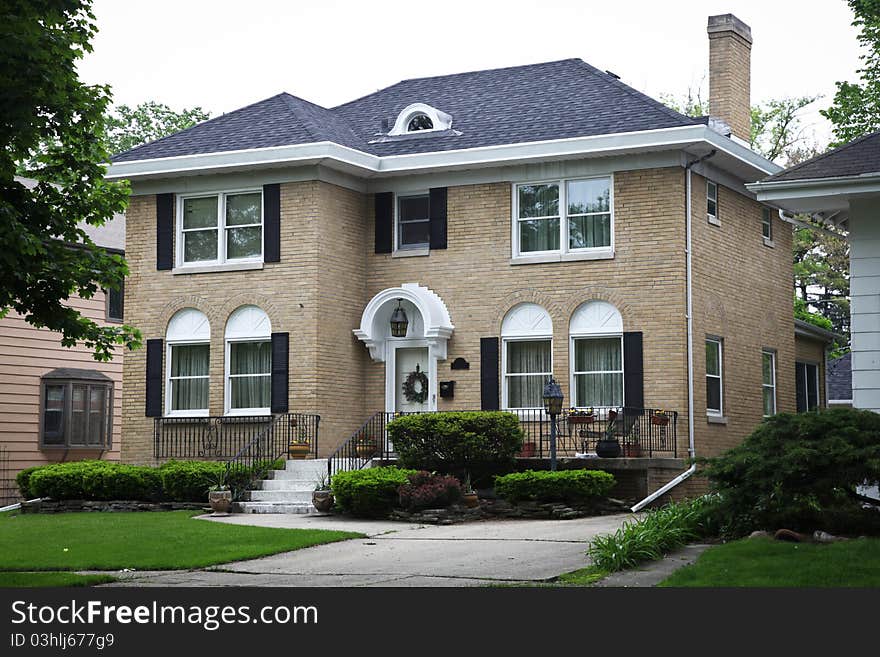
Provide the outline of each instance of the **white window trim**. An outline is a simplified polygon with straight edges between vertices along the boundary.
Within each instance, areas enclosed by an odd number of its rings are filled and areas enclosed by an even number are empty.
[[[819,377],[821,366],[819,362],[806,360],[796,360],[796,364],[802,364],[806,366],[810,366],[815,367],[815,376],[813,378],[815,382],[816,390],[816,406],[813,410],[809,408],[809,391],[806,387],[805,389],[807,408],[806,412],[818,412],[822,407],[822,403],[820,381],[820,377]],[[810,378],[808,372],[805,367],[804,374],[805,386]]]
[[[267,376],[270,380],[270,395],[271,393],[271,364],[269,374],[253,375],[230,375],[231,349],[231,343],[241,343],[262,342],[271,343],[271,338],[261,336],[259,337],[245,337],[225,338],[224,379],[224,415],[228,416],[271,415],[271,407],[235,409],[231,408],[231,378],[241,376]]]
[[[778,408],[777,404],[776,359],[776,352],[769,349],[762,349],[762,414],[763,412],[763,391],[766,387],[772,389],[773,408],[771,414],[764,413],[763,417],[770,417],[777,414]],[[763,362],[764,356],[770,356],[771,360],[771,383],[768,384],[763,381]]]
[[[558,261],[598,259],[609,259],[614,257],[615,237],[614,172],[608,174],[589,176],[580,176],[513,183],[511,188],[512,208],[511,234],[512,256],[512,264],[523,264]],[[585,180],[598,180],[606,178],[609,182],[610,246],[569,249],[569,219],[567,211],[567,183]],[[520,220],[518,188],[521,186],[557,184],[559,188],[559,215],[544,217],[532,217]],[[558,216],[560,224],[560,246],[558,250],[532,251],[520,252],[519,222],[554,218]]]
[[[187,269],[195,269],[220,268],[235,264],[263,263],[265,250],[265,212],[262,188],[247,188],[243,189],[226,189],[217,191],[177,195],[176,211],[175,246],[175,273],[185,273]],[[230,195],[260,193],[260,209],[261,245],[260,255],[243,258],[233,258],[227,259],[226,254],[226,197]],[[217,258],[212,260],[184,262],[183,218],[183,208],[185,199],[205,198],[216,197],[218,210],[217,223],[214,229],[202,229],[204,230],[217,230]],[[254,227],[258,224],[245,224],[234,228]]]
[[[393,136],[412,134],[419,134],[449,130],[452,126],[452,116],[427,104],[421,103],[413,103],[402,110],[398,116],[393,127],[387,134]],[[414,131],[408,131],[407,127],[412,118],[420,114],[424,114],[431,120],[433,127],[430,129]]]
[[[765,244],[772,245],[773,241],[773,230],[772,213],[770,209],[766,207],[762,207],[762,215],[761,219],[762,231],[762,236]],[[764,226],[768,227],[769,236],[764,234]],[[765,213],[767,217],[767,221],[764,220]]]
[[[719,379],[719,409],[708,409],[708,385],[706,395],[706,412],[707,416],[718,417],[723,417],[724,403],[724,379],[723,350],[723,339],[715,337],[707,337],[705,342],[715,342],[718,346],[718,375],[709,374],[706,370],[706,378],[710,377]]]
[[[580,332],[570,334],[570,348],[569,352],[570,374],[570,395],[571,407],[582,409],[589,406],[577,406],[576,391],[576,374],[590,374],[617,373],[621,374],[622,382],[625,370],[623,343],[623,335],[620,333],[591,333]],[[581,339],[601,339],[604,338],[619,338],[620,342],[621,364],[621,369],[610,371],[578,372],[575,369],[575,341]],[[614,406],[601,406],[595,405],[591,407],[597,410],[605,410],[619,407]],[[621,392],[622,403],[620,407],[625,407],[625,385]]]
[[[411,255],[426,255],[430,250],[430,191],[426,190],[415,191],[394,195],[394,205],[393,210],[394,214],[393,231],[394,248],[391,256],[404,257]],[[428,197],[429,203],[429,214],[427,222],[429,227],[429,237],[428,242],[402,246],[400,243],[401,234],[400,225],[400,201],[404,198],[410,198],[413,197]]]
[[[707,217],[708,223],[718,226],[720,226],[718,196],[719,198],[718,189],[718,184],[712,180],[706,179],[706,186],[707,210]],[[715,214],[710,214],[708,211],[708,203],[711,199],[715,204]],[[709,191],[714,187],[714,197]]]
[[[510,407],[508,401],[508,376],[545,376],[549,378],[553,376],[554,363],[553,350],[553,340],[551,335],[536,334],[537,335],[509,337],[502,337],[502,361],[501,365],[502,381],[502,410],[508,410],[513,412],[539,410],[543,412],[543,406],[535,407]],[[549,373],[528,373],[507,374],[507,345],[512,342],[532,342],[534,341],[550,341],[550,355],[551,357]]]
[[[166,340],[165,367],[165,415],[168,417],[208,417],[210,410],[210,340]],[[175,377],[176,379],[187,378],[208,378],[208,408],[202,409],[180,410],[172,410],[172,391],[171,380],[172,348],[176,346],[189,346],[191,345],[209,345],[209,373],[207,377],[200,376],[196,377]]]

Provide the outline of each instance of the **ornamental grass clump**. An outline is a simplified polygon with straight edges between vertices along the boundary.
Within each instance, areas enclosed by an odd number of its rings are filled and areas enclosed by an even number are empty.
[[[408,483],[401,485],[398,490],[400,507],[412,511],[431,508],[444,508],[460,501],[462,497],[462,487],[460,481],[451,475],[441,475],[424,471],[420,471],[410,475]]]
[[[716,495],[706,495],[691,501],[682,503],[671,503],[656,510],[649,511],[643,518],[626,523],[612,534],[598,536],[591,541],[587,553],[596,567],[609,571],[616,571],[631,568],[643,562],[663,558],[668,551],[681,547],[695,540],[717,535],[716,511],[719,501]]]

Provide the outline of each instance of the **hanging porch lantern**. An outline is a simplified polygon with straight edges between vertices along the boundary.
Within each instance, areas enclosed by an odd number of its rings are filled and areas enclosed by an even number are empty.
[[[398,306],[392,313],[390,320],[391,330],[391,335],[394,337],[406,337],[408,326],[408,319],[404,310],[401,306],[401,299],[398,299]]]

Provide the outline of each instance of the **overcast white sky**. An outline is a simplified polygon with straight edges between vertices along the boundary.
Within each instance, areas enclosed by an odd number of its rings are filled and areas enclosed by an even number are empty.
[[[732,12],[751,26],[754,42],[752,52],[752,100],[818,94],[825,96],[804,116],[823,146],[831,131],[817,110],[830,104],[836,80],[857,80],[859,50],[850,12],[844,0],[633,0],[613,2],[543,0],[539,2],[462,0],[426,2],[322,0],[318,2],[263,0],[151,0],[147,2],[94,1],[99,31],[94,50],[79,67],[82,78],[91,83],[110,83],[117,103],[135,104],[151,99],[176,108],[201,106],[214,116],[285,91],[329,108],[404,79],[578,57],[601,69],[614,71],[626,83],[657,98],[661,93],[685,94],[689,88],[707,87],[708,50],[707,15]]]

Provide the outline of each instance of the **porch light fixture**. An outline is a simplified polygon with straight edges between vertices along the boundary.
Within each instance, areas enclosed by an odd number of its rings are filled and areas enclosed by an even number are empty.
[[[551,471],[556,471],[556,436],[557,432],[556,421],[556,416],[562,412],[563,394],[559,385],[551,376],[548,380],[543,389],[543,400],[545,412],[550,416],[550,467]]]
[[[394,337],[407,337],[408,319],[404,310],[400,305],[402,300],[398,298],[398,306],[392,313],[390,320],[391,330],[391,335]]]

